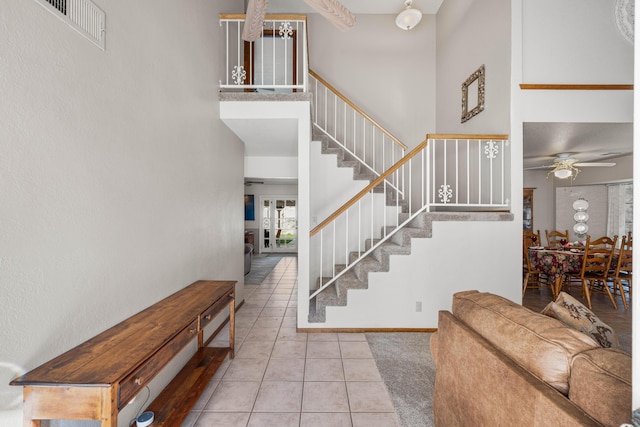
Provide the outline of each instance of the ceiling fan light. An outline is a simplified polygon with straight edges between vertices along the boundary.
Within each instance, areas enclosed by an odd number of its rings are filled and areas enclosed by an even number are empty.
[[[410,0],[405,1],[406,8],[397,15],[395,22],[398,27],[404,30],[410,30],[416,26],[420,22],[422,18],[422,12],[418,10],[411,7],[412,1]]]
[[[559,168],[554,171],[554,176],[557,178],[562,179],[566,179],[571,177],[573,172],[569,169],[561,168]]]

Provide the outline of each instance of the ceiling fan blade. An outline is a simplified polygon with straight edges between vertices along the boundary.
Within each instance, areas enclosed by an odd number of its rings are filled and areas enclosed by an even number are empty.
[[[573,166],[582,167],[612,167],[616,165],[616,163],[608,162],[597,162],[599,163],[591,162],[576,162],[578,163],[573,163]]]
[[[556,166],[554,165],[546,165],[544,166],[539,166],[524,168],[524,170],[533,170],[548,169],[553,168]]]
[[[242,39],[248,42],[254,42],[261,36],[263,23],[269,0],[249,0],[245,17],[245,22],[242,35]]]
[[[336,0],[304,0],[307,4],[336,27],[342,31],[345,31],[355,24],[356,18],[349,10]]]

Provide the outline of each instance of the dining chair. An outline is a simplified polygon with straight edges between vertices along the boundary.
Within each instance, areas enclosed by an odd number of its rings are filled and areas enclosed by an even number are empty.
[[[623,302],[624,308],[628,308],[627,300],[625,293],[629,295],[629,301],[631,301],[632,291],[632,241],[627,239],[626,235],[622,237],[619,255],[614,269],[612,265],[612,272],[609,278],[613,283],[614,290],[614,294],[619,291]],[[624,285],[626,282],[626,291]]]
[[[545,230],[545,233],[548,247],[554,247],[560,245],[560,239],[565,239],[568,243],[569,239],[569,231],[565,229],[564,233],[558,230]]]
[[[580,280],[582,287],[582,292],[587,301],[587,305],[591,310],[591,293],[595,290],[597,285],[601,285],[600,289],[608,295],[614,308],[617,309],[617,305],[612,293],[607,283],[609,276],[609,269],[616,246],[618,237],[616,234],[613,239],[606,236],[593,240],[588,235],[585,245],[581,269],[579,273],[569,273],[569,276]]]
[[[532,240],[532,245],[535,246],[539,245],[542,246],[543,244],[541,237],[540,230],[535,231],[535,232],[531,230],[524,230],[523,233],[523,239],[524,239],[528,238]]]
[[[527,289],[539,289],[546,284],[539,270],[536,269],[531,263],[529,255],[529,247],[539,245],[539,242],[534,242],[530,235],[523,235],[523,281],[522,296],[524,297]],[[539,230],[538,232],[538,238],[539,236]]]

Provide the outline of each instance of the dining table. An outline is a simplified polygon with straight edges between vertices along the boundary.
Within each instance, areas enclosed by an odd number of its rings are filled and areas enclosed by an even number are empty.
[[[562,284],[564,279],[567,274],[580,272],[582,265],[584,253],[583,249],[573,248],[552,248],[532,246],[528,249],[531,265],[541,273],[546,276],[549,281],[554,300],[556,299],[562,288]]]

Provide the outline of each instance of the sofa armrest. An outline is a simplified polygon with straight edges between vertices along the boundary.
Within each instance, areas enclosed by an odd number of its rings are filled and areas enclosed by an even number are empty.
[[[437,354],[438,344],[438,339],[439,335],[438,332],[436,332],[431,334],[430,341],[430,350],[434,363],[437,368],[438,360]]]
[[[434,350],[437,359],[436,376],[433,397],[434,420],[436,426],[458,426],[467,425],[490,426],[519,426],[542,427],[554,426],[573,427],[602,426],[597,421],[559,392],[519,365],[461,321],[447,311],[439,311],[438,336]]]
[[[569,399],[585,410],[590,415],[605,425],[610,426],[617,426],[630,422],[632,417],[631,400],[632,392],[631,369],[631,356],[621,351],[607,348],[599,348],[582,352],[574,356],[571,365]]]

